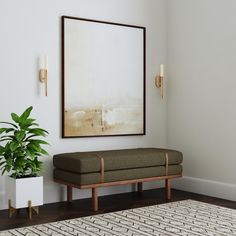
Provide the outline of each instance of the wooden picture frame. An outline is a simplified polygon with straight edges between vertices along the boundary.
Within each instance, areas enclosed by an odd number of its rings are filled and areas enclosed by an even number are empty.
[[[66,16],[62,16],[62,138],[89,137],[112,136],[145,135],[146,130],[145,119],[145,91],[146,69],[146,27],[109,22]]]

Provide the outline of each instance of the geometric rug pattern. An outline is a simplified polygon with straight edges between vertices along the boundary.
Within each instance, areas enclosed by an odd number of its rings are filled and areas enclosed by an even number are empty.
[[[5,231],[0,232],[0,236],[20,236],[24,235],[29,236],[45,236],[52,235],[61,236],[59,235],[68,236],[74,235],[81,236],[114,236],[112,235],[121,236],[175,236],[179,235],[184,236],[231,236],[236,235],[236,210],[234,210],[205,203],[192,200],[184,200],[182,201],[163,204],[121,211],[74,219],[39,225]]]

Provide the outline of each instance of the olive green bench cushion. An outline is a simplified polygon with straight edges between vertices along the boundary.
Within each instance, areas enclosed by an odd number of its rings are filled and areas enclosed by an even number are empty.
[[[131,169],[115,170],[109,171],[105,171],[104,174],[104,181],[105,183],[110,182],[121,181],[125,180],[140,179],[153,177],[164,176],[166,172],[165,166],[156,166],[154,167],[137,168]],[[93,173],[88,173],[80,174],[73,172],[67,171],[60,169],[54,169],[54,178],[59,180],[77,185],[86,185],[100,183],[100,174],[99,172]],[[170,165],[168,168],[168,175],[178,175],[182,173],[182,166],[180,165]]]
[[[139,168],[161,166],[165,166],[165,153],[168,153],[168,160],[169,165],[178,165],[182,163],[183,157],[181,152],[173,150],[153,148],[139,148],[135,149],[115,150],[104,151],[84,152],[79,152],[59,154],[55,155],[53,159],[53,163],[56,168],[67,171],[81,174],[88,173],[100,172],[101,168],[101,156],[104,160],[104,172],[108,171]]]

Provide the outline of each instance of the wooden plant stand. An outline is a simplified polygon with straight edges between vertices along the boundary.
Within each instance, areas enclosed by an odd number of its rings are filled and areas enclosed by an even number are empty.
[[[32,219],[32,212],[35,212],[38,216],[39,214],[39,206],[32,206],[32,203],[30,199],[28,202],[28,209],[27,207],[28,215],[29,219]],[[11,200],[8,200],[8,217],[11,218],[14,213],[17,212],[17,214],[19,213],[20,209],[17,209],[11,206]]]

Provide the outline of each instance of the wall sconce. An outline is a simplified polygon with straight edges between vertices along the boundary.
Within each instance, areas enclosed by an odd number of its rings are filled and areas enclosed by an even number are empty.
[[[163,82],[164,76],[164,66],[162,63],[160,66],[160,74],[155,77],[155,83],[156,87],[160,89],[160,93],[162,100],[163,98],[163,90],[164,86]]]
[[[39,80],[40,82],[45,84],[45,96],[49,95],[48,94],[48,85],[47,87],[48,79],[48,57],[46,56],[41,56],[39,60]]]

